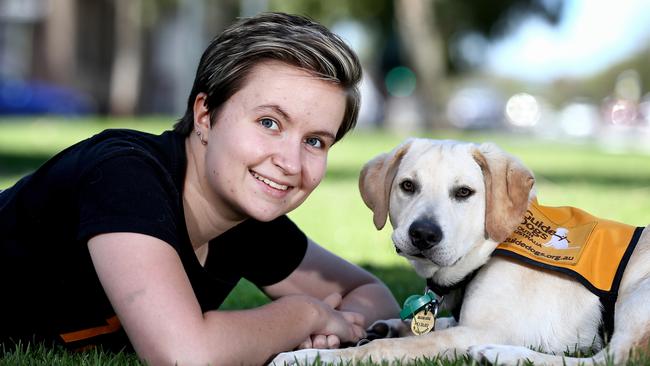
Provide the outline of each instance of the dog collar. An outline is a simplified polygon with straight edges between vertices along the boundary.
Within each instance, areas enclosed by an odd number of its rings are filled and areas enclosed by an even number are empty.
[[[464,278],[459,282],[449,286],[442,286],[438,285],[434,282],[432,278],[427,278],[426,282],[427,284],[427,288],[442,297],[446,296],[453,291],[460,291],[460,301],[456,301],[454,306],[448,309],[451,313],[454,318],[458,321],[460,318],[460,314],[462,306],[462,300],[465,289],[467,285],[475,276],[481,267],[479,267],[470,273]]]
[[[480,267],[470,273],[459,282],[449,286],[441,286],[435,283],[432,278],[426,278],[426,284],[428,289],[441,296],[445,296],[454,291],[460,289],[464,289],[468,283],[472,280],[480,268]]]

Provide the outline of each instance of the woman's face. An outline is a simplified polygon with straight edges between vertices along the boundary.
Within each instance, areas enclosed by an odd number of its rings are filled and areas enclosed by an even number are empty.
[[[282,63],[269,61],[261,63],[251,70],[243,88],[226,101],[209,133],[206,155],[206,175],[210,186],[215,193],[218,201],[236,217],[242,218],[251,217],[261,221],[269,221],[292,210],[301,204],[320,182],[325,173],[328,150],[334,142],[336,134],[344,116],[346,101],[343,89],[332,83],[321,80],[303,70]]]

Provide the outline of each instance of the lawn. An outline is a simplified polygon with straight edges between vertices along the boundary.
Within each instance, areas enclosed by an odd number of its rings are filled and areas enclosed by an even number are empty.
[[[595,143],[570,141],[555,142],[518,134],[444,132],[426,135],[433,138],[450,138],[476,142],[492,141],[518,157],[536,173],[539,201],[548,205],[570,205],[580,207],[596,215],[640,226],[650,223],[650,155],[632,151],[612,153],[604,151]],[[328,172],[323,182],[306,202],[289,215],[311,238],[341,256],[370,270],[386,282],[401,303],[408,295],[422,291],[425,282],[416,276],[403,259],[395,255],[390,240],[390,228],[378,232],[373,226],[371,213],[362,202],[357,187],[358,172],[363,164],[376,155],[391,149],[406,137],[387,133],[356,131],[333,147],[330,154]],[[163,118],[142,119],[84,119],[69,121],[50,119],[0,119],[0,189],[8,187],[22,175],[31,171],[48,158],[65,147],[105,128],[126,127],[158,132],[170,127],[173,121]],[[38,349],[34,350],[6,350],[0,363],[51,364],[111,364],[137,363],[136,359],[128,355],[110,355],[95,351],[77,355]],[[245,282],[240,284],[223,305],[225,309],[254,307],[265,302],[265,297],[250,284]],[[465,360],[459,359],[453,364],[463,364]]]

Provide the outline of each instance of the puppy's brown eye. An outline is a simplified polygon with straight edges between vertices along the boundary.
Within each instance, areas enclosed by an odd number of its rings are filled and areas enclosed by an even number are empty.
[[[474,192],[473,190],[467,187],[458,187],[454,193],[455,198],[462,199],[464,199],[470,197]]]
[[[404,180],[404,181],[400,183],[400,186],[403,191],[409,193],[413,193],[415,190],[415,185],[412,181],[408,180]]]

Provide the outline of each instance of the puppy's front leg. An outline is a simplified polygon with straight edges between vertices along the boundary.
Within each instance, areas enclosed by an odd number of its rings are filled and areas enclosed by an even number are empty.
[[[383,338],[396,338],[405,337],[413,335],[410,328],[410,320],[404,321],[398,318],[378,320],[368,327],[366,330],[368,337],[371,340]]]
[[[438,331],[449,328],[454,327],[458,325],[458,322],[452,317],[441,317],[436,319],[435,326],[435,330]]]
[[[382,338],[399,338],[413,336],[411,329],[411,319],[404,321],[398,318],[393,319],[379,320],[375,322],[367,329],[368,339],[372,340]],[[435,326],[435,330],[438,331],[459,325],[453,317],[441,317],[436,319]]]
[[[501,342],[501,338],[492,332],[460,326],[439,331],[435,331],[424,335],[401,338],[377,339],[363,346],[332,350],[320,350],[310,349],[284,353],[279,354],[271,363],[275,365],[311,365],[319,355],[321,362],[329,363],[366,361],[371,359],[375,362],[384,361],[390,362],[399,361],[403,362],[410,361],[423,357],[432,358],[439,356],[452,358],[466,353],[469,346],[477,344]]]

